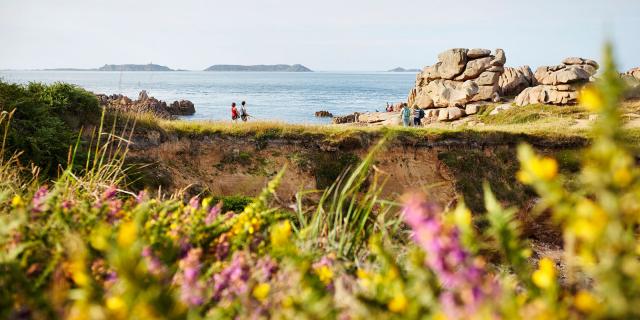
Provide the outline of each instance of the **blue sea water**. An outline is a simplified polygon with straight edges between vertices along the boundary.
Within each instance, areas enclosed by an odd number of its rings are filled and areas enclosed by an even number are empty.
[[[0,80],[25,84],[31,81],[49,83],[61,81],[75,84],[94,92],[107,94],[120,93],[136,99],[140,90],[147,90],[149,95],[168,102],[182,99],[191,100],[195,105],[197,114],[183,118],[197,120],[230,120],[230,106],[232,102],[247,101],[249,113],[257,120],[270,120],[294,123],[329,123],[330,119],[314,117],[315,111],[326,110],[336,115],[379,110],[384,110],[387,102],[396,102],[405,101],[409,91],[413,86],[415,79],[415,73],[359,72],[324,72],[302,73],[252,72],[199,72],[195,71],[173,72],[116,72],[84,71],[0,71]]]

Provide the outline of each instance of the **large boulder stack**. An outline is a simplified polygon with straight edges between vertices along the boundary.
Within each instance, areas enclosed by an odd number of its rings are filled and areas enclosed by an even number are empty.
[[[561,65],[539,67],[534,74],[536,82],[540,85],[524,89],[515,99],[515,103],[520,106],[539,103],[547,104],[564,105],[574,104],[577,102],[578,92],[580,88],[590,81],[591,77],[595,75],[599,66],[594,60],[572,57],[563,60]]]
[[[504,65],[507,59],[503,50],[497,49],[493,55],[489,49],[463,49],[459,48],[448,50],[438,55],[438,62],[434,65],[424,68],[422,72],[418,74],[415,86],[410,92],[408,100],[409,106],[416,105],[421,108],[441,108],[462,107],[471,102],[497,100],[499,90],[499,79],[504,71]]]
[[[525,89],[536,85],[537,83],[534,74],[530,68],[530,67],[525,65],[515,68],[510,67],[506,67],[504,73],[499,77],[500,96],[516,96]]]

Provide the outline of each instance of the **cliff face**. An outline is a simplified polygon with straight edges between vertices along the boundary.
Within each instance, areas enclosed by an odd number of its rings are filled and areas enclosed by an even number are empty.
[[[241,137],[224,135],[179,136],[151,130],[134,136],[134,145],[130,153],[130,162],[143,165],[140,172],[140,183],[153,190],[161,189],[169,193],[188,188],[187,194],[193,195],[201,193],[219,195],[256,195],[277,172],[286,166],[286,173],[278,193],[280,198],[287,203],[294,200],[297,192],[324,188],[330,185],[342,171],[355,164],[366,155],[375,138],[359,137],[335,144],[318,137],[264,139],[258,136]],[[401,138],[388,144],[385,151],[378,154],[375,161],[376,170],[384,174],[388,179],[381,197],[393,200],[408,190],[422,190],[429,194],[430,198],[444,206],[453,204],[462,194],[470,207],[476,211],[482,211],[482,182],[488,180],[500,199],[513,204],[526,202],[530,197],[514,177],[518,168],[515,153],[515,145],[500,139],[485,145],[469,140],[452,139],[430,142],[421,139]],[[550,146],[549,150],[564,149],[563,145]],[[574,144],[565,148],[575,148]]]

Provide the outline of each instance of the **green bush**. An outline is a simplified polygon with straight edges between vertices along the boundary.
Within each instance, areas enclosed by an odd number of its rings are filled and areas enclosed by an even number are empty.
[[[42,168],[45,173],[54,173],[59,164],[66,164],[70,145],[74,144],[77,137],[77,131],[81,124],[97,120],[100,113],[97,99],[92,93],[73,85],[62,83],[47,85],[39,83],[31,83],[27,85],[11,84],[0,81],[0,109],[4,112],[13,112],[6,143],[8,154],[15,152],[22,152],[21,158],[23,163],[32,162]]]

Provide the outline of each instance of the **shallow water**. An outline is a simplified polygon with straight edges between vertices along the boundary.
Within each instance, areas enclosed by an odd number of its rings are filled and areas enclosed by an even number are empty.
[[[94,92],[107,94],[120,93],[136,99],[140,90],[147,90],[149,95],[168,102],[181,99],[191,100],[196,105],[196,114],[184,119],[205,120],[230,120],[230,103],[247,100],[249,113],[257,120],[273,120],[294,123],[329,123],[330,119],[314,117],[315,111],[326,110],[337,116],[357,112],[383,110],[387,102],[404,102],[415,81],[415,73],[355,72],[274,73],[270,72],[198,72],[194,71],[176,72],[110,72],[88,71],[0,71],[0,78],[5,81],[23,83],[33,81],[49,83],[60,81],[76,84]]]

